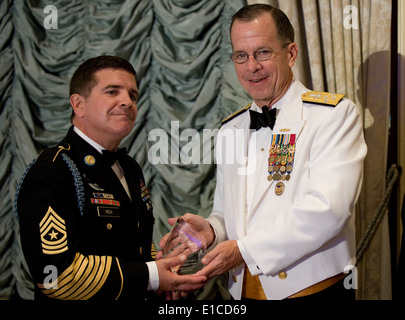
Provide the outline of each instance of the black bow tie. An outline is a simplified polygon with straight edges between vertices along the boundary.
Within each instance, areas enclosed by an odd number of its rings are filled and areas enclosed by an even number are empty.
[[[271,130],[273,130],[276,119],[276,108],[274,108],[269,111],[266,105],[262,109],[263,113],[260,113],[250,110],[251,123],[250,128],[251,129],[259,130],[263,127],[270,127]]]
[[[102,150],[103,156],[108,165],[111,166],[118,160],[118,161],[124,159],[127,154],[126,148],[121,148],[116,151],[117,152],[112,152],[108,150]]]

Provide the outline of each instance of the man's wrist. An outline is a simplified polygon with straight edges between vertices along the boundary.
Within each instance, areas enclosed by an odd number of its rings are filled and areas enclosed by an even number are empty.
[[[148,289],[146,290],[150,290],[155,291],[159,289],[159,275],[157,266],[155,261],[148,261],[150,262],[146,262],[149,272]]]

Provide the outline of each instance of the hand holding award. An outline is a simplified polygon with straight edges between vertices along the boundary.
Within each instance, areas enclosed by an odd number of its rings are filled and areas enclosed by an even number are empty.
[[[172,228],[166,243],[162,250],[164,258],[170,257],[174,257],[182,255],[186,255],[188,258],[182,265],[172,268],[173,272],[184,275],[187,274],[194,274],[205,266],[201,262],[201,260],[205,254],[207,245],[206,240],[201,234],[197,232],[193,226],[181,218],[179,218]]]

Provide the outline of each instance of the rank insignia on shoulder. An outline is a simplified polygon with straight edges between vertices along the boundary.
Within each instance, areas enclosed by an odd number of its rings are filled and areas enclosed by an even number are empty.
[[[49,206],[48,210],[39,225],[41,237],[41,242],[42,250],[44,254],[52,255],[61,253],[68,250],[67,238],[67,234],[66,230],[65,221]]]
[[[222,125],[226,123],[243,113],[251,108],[251,104],[249,104],[249,105],[242,109],[237,111],[229,116],[221,122]]]
[[[321,92],[311,91],[306,93],[302,94],[302,100],[303,102],[319,104],[333,106],[337,106],[338,104],[345,96],[344,94],[331,93],[325,92]]]

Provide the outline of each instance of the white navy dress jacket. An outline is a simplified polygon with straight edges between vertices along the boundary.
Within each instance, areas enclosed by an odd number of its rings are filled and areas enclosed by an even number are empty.
[[[282,99],[273,106],[277,109],[277,119],[273,129],[263,128],[257,131],[250,130],[250,115],[249,111],[241,112],[222,126],[217,136],[217,183],[213,211],[208,219],[216,231],[216,243],[227,240],[236,240],[245,263],[229,272],[229,289],[234,299],[241,299],[245,264],[253,275],[258,275],[268,300],[283,299],[323,280],[343,272],[349,266],[355,264],[354,208],[361,189],[363,163],[367,150],[363,135],[362,122],[355,104],[347,99],[343,99],[335,106],[317,104],[303,101],[302,94],[310,92],[296,79]],[[277,181],[268,181],[269,151],[273,135],[295,135],[295,151],[293,169],[281,195],[275,193]],[[261,111],[253,102],[250,109]]]

